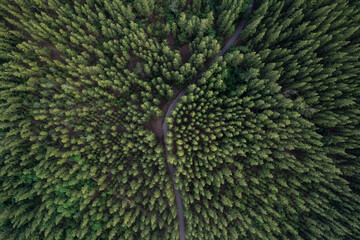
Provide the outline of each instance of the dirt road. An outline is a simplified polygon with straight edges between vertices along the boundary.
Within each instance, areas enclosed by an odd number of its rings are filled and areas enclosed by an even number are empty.
[[[247,20],[242,20],[240,24],[233,35],[219,53],[191,82],[179,92],[175,99],[174,98],[166,111],[164,119],[162,123],[163,141],[164,147],[166,143],[166,138],[168,129],[168,125],[166,121],[166,118],[171,116],[172,112],[175,108],[181,97],[186,93],[187,87],[191,84],[195,83],[210,66],[216,61],[219,56],[223,56],[229,49],[234,43],[240,35],[246,24]],[[180,236],[180,240],[185,240],[185,225],[184,218],[183,205],[181,196],[180,192],[176,187],[174,179],[174,166],[167,161],[167,156],[170,154],[165,146],[165,157],[167,162],[169,171],[173,182],[175,195],[178,212],[179,224]],[[254,0],[248,7],[244,15],[250,14],[253,9]]]

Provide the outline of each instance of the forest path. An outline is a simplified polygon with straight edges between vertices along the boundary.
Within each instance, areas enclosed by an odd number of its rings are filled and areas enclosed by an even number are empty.
[[[173,99],[171,103],[167,109],[164,117],[162,123],[162,138],[165,150],[165,158],[167,163],[174,187],[174,190],[176,199],[176,203],[178,211],[179,223],[180,236],[180,240],[185,240],[185,225],[184,218],[183,205],[181,196],[180,191],[176,187],[174,177],[174,168],[173,164],[172,164],[167,161],[167,157],[169,153],[166,147],[166,138],[168,130],[168,125],[166,121],[166,118],[171,116],[173,110],[175,109],[176,105],[182,96],[184,96],[187,89],[190,84],[196,83],[203,73],[216,61],[219,56],[223,56],[239,37],[247,22],[247,20],[243,19],[240,24],[237,28],[235,32],[226,44],[214,59],[186,86],[179,92],[175,99]],[[254,0],[249,4],[245,14],[246,15],[252,12],[254,3]]]

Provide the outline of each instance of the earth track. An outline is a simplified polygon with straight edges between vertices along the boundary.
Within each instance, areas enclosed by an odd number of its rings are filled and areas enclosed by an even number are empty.
[[[170,174],[174,188],[176,203],[178,211],[179,225],[180,236],[180,240],[185,240],[185,219],[183,209],[183,205],[181,196],[180,192],[176,187],[174,177],[174,165],[168,162],[167,159],[169,152],[166,147],[166,138],[168,130],[168,125],[166,121],[166,118],[170,117],[177,104],[182,96],[184,96],[187,89],[189,85],[197,82],[205,71],[216,61],[219,56],[223,56],[239,37],[247,22],[247,20],[243,19],[240,24],[237,28],[235,32],[222,49],[218,54],[199,74],[180,91],[177,95],[175,99],[173,99],[171,103],[167,109],[164,116],[161,127],[162,131],[162,140],[164,145],[165,153],[165,158]],[[249,5],[245,13],[246,16],[253,11],[254,0],[249,4]]]

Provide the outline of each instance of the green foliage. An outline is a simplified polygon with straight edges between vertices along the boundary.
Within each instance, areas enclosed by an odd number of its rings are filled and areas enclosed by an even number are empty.
[[[174,164],[175,185],[180,191],[184,205],[187,239],[357,239],[360,234],[359,205],[360,176],[359,87],[360,63],[360,10],[358,1],[302,0],[255,0],[255,10],[241,35],[240,44],[215,61],[197,80],[192,81],[221,50],[220,44],[232,34],[251,0],[192,1],[178,0],[146,0],[124,1],[119,0],[59,1],[18,0],[0,2],[0,239],[18,240],[27,239],[179,239],[179,228],[173,183],[166,162]],[[165,140],[161,133],[166,108],[184,87],[186,92],[167,119],[169,130]],[[165,146],[170,155],[163,154]]]
[[[359,42],[360,14],[354,3],[348,5],[347,1],[293,1],[263,0],[256,2],[257,8],[244,30],[241,41],[245,46],[235,47],[225,57],[207,70],[196,84],[189,87],[169,120],[168,150],[172,155],[171,161],[176,167],[176,181],[182,195],[186,211],[187,239],[358,239],[359,233],[359,136],[358,132],[360,116],[359,107]],[[220,28],[231,30],[231,24]],[[224,12],[223,18],[229,14]],[[218,20],[218,26],[223,22]]]
[[[245,0],[238,0],[232,1],[226,0],[222,0],[220,7],[219,5],[220,12],[219,16],[217,20],[217,26],[218,32],[225,36],[228,36],[232,34],[235,30],[235,21],[240,17],[240,13],[245,9],[246,11],[248,3],[244,4]]]

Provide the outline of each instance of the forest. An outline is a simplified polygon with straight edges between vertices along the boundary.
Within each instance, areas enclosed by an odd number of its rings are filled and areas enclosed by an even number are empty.
[[[180,192],[185,222],[185,236],[187,240],[276,240],[280,239],[309,240],[360,240],[360,0],[63,0],[0,0],[0,239],[13,240],[106,240],[110,239],[143,240],[182,240],[179,205],[176,200],[176,189]],[[247,23],[231,48],[222,56],[218,56],[242,23]],[[171,105],[176,105],[169,116],[165,116]],[[173,175],[168,165],[175,167]]]

